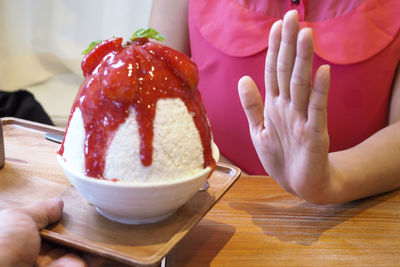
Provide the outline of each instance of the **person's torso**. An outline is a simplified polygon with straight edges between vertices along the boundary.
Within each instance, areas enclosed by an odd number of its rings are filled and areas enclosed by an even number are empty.
[[[207,0],[191,0],[189,8],[189,27],[192,57],[198,66],[200,74],[199,88],[209,116],[214,138],[222,153],[245,171],[255,175],[265,173],[253,147],[249,134],[247,120],[241,106],[237,92],[237,82],[244,74],[253,77],[264,96],[264,67],[268,36],[270,28],[275,21],[282,18],[288,10],[297,9],[299,13],[300,27],[313,27],[315,52],[313,69],[314,73],[321,64],[331,64],[331,84],[328,102],[328,129],[330,137],[330,150],[335,151],[349,148],[363,141],[377,131],[386,126],[391,87],[400,56],[400,19],[397,15],[400,10],[400,0],[365,0],[361,1],[333,0],[324,1],[314,0],[300,0],[296,5],[291,0],[279,1],[221,0],[217,1]]]

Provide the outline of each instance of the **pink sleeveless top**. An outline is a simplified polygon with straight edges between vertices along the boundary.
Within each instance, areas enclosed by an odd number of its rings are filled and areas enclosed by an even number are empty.
[[[278,1],[256,0],[191,0],[189,7],[189,28],[192,58],[198,66],[200,74],[199,88],[209,117],[215,142],[226,157],[250,174],[266,174],[251,143],[246,116],[241,107],[237,91],[237,82],[243,75],[250,75],[256,82],[264,97],[264,65],[268,42],[269,30],[275,21],[282,18],[288,10],[297,9],[301,27],[311,27],[313,31],[315,51],[313,73],[321,64],[331,64],[331,84],[328,101],[328,130],[330,138],[330,150],[334,151],[346,149],[358,144],[387,125],[387,119],[392,82],[400,57],[400,0],[299,0],[297,5],[290,0]]]

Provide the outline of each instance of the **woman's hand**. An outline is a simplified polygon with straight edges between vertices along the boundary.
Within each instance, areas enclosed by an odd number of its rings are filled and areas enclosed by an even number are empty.
[[[0,211],[0,266],[33,266],[36,261],[36,266],[46,266],[50,265],[59,266],[87,266],[87,262],[76,255],[60,249],[56,250],[48,246],[41,248],[41,239],[39,234],[39,230],[43,229],[49,224],[56,222],[61,218],[63,209],[63,201],[60,199],[53,199],[45,201],[38,202],[19,208],[4,209]],[[42,255],[38,258],[40,251]]]
[[[305,28],[299,31],[297,11],[289,11],[285,16],[283,21],[277,21],[271,29],[265,69],[265,85],[266,89],[265,108],[257,87],[250,77],[243,77],[239,82],[239,95],[249,123],[251,137],[259,157],[266,171],[286,190],[309,201],[318,203],[326,200],[324,193],[330,185],[330,171],[328,154],[329,146],[329,139],[327,131],[327,113],[326,108],[330,77],[330,68],[326,65],[319,67],[312,85],[313,42],[311,29]]]

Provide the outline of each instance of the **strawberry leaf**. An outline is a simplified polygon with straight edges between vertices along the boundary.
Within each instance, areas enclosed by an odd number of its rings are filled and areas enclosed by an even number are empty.
[[[91,51],[95,46],[104,41],[102,40],[95,40],[97,41],[92,41],[86,50],[83,51],[82,54],[85,55]]]
[[[155,30],[155,29],[149,27],[147,28],[143,28],[136,31],[133,35],[131,39],[132,40],[136,39],[137,38],[146,38],[150,39],[150,38],[154,39],[158,41],[164,41],[165,39],[164,35],[163,35]]]

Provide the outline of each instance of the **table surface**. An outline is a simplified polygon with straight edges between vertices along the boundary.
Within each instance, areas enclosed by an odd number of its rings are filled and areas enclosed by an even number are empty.
[[[166,257],[166,266],[355,266],[400,266],[400,190],[344,204],[319,206],[308,203],[284,191],[272,178],[266,177],[242,175],[236,182],[208,213],[177,245]],[[43,168],[43,174],[52,174],[55,170]],[[120,266],[122,265],[107,261],[106,266]]]
[[[313,205],[287,193],[271,177],[249,176],[241,176],[235,184],[203,219],[175,248],[167,257],[167,266],[355,266],[400,266],[400,190],[348,203],[336,205]]]

